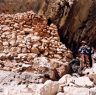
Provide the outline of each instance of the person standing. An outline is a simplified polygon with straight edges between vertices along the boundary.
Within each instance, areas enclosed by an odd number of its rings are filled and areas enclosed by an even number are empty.
[[[92,48],[88,46],[86,41],[82,41],[81,44],[81,45],[78,51],[79,52],[80,62],[80,66],[82,69],[85,68],[91,67],[92,61],[92,55],[94,52],[93,48]]]

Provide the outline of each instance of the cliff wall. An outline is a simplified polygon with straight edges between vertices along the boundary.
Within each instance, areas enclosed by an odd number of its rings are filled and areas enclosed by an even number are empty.
[[[48,20],[51,24],[51,22],[56,24],[58,27],[60,37],[62,42],[66,44],[67,46],[73,50],[74,48],[78,48],[79,45],[81,40],[86,40],[88,44],[93,46],[96,47],[95,45],[96,43],[96,39],[95,34],[96,36],[96,29],[95,31],[96,25],[96,20],[95,22],[96,16],[96,0],[0,0],[0,13],[4,12],[5,13],[14,13],[21,12],[25,11],[32,10],[40,15],[42,15],[43,14]]]

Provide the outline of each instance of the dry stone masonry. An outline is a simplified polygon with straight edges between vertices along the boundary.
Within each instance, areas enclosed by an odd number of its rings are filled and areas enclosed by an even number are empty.
[[[51,58],[62,59],[62,61],[66,61],[66,56],[65,56],[67,52],[66,53],[67,48],[60,42],[57,29],[55,25],[53,24],[52,24],[49,26],[47,26],[47,22],[45,18],[38,16],[31,11],[30,12],[24,13],[19,13],[11,15],[7,14],[6,15],[2,14],[0,16],[0,56],[1,60],[3,60],[10,57],[16,60],[23,61],[31,62],[36,56],[39,57],[43,56],[44,57]]]

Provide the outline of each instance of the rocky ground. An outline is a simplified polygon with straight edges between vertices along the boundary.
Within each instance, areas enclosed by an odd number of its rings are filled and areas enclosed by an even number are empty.
[[[86,70],[85,76],[80,76],[77,74],[70,75],[68,74],[65,75],[57,81],[48,80],[44,83],[42,83],[42,80],[38,82],[38,77],[43,77],[42,75],[30,73],[28,72],[19,73],[7,71],[0,71],[0,95],[96,95],[96,73],[92,72],[92,69],[88,70]],[[89,72],[90,74],[87,73]],[[95,70],[96,72],[96,69]]]

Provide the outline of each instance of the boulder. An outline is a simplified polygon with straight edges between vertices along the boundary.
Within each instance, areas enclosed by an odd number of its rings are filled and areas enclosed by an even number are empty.
[[[53,69],[58,68],[61,62],[57,59],[53,58],[55,59],[49,59],[50,61],[50,68]]]
[[[95,84],[96,84],[96,74],[90,74],[89,77],[90,80]]]
[[[85,87],[93,87],[94,85],[94,83],[89,79],[90,78],[85,76],[83,77],[75,78],[75,82],[74,80],[75,85]]]
[[[55,95],[66,95],[64,93],[60,92]]]
[[[60,83],[58,84],[66,84],[68,82],[69,78],[72,78],[72,76],[68,74],[66,75],[64,75],[64,76],[60,78],[58,82]]]
[[[84,88],[76,87],[64,87],[64,95],[90,95],[89,90],[88,88]]]
[[[49,80],[45,82],[43,86],[38,89],[35,94],[36,95],[56,95],[56,94],[58,90],[59,85],[58,84],[57,82],[54,82],[50,80]]]
[[[60,77],[61,77],[66,74],[67,74],[69,70],[68,65],[69,64],[65,65],[67,64],[63,65],[61,65],[58,69],[57,67],[57,71]]]
[[[48,64],[48,59],[45,57],[36,57],[38,58],[34,58],[34,63],[38,65],[40,67],[46,67],[50,68],[50,64]]]
[[[90,88],[90,95],[96,95],[96,87],[92,88]]]
[[[92,68],[88,68],[82,71],[82,72],[84,75],[88,75],[89,73],[89,75],[94,74],[96,74],[96,64],[94,62]]]
[[[50,70],[46,72],[45,75],[49,76],[49,80],[50,79],[55,81],[59,79],[60,77],[56,69],[57,68],[53,69],[48,69]]]
[[[94,62],[92,68],[94,74],[96,74],[96,61],[95,63],[96,60],[94,58]]]

